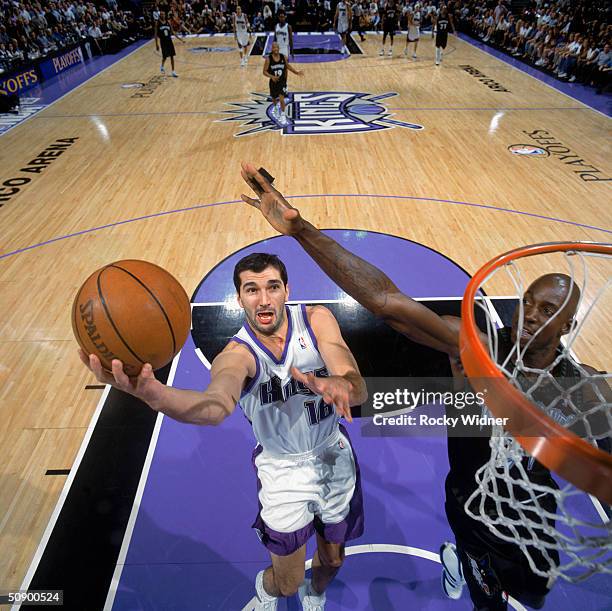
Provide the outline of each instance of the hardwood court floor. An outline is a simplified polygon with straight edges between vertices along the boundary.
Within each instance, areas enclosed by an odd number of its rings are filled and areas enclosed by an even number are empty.
[[[0,271],[0,447],[4,448],[0,479],[0,585],[9,589],[20,585],[64,484],[64,477],[45,476],[46,469],[70,469],[102,391],[84,387],[95,382],[78,360],[69,317],[71,301],[83,280],[98,267],[121,258],[149,259],[174,273],[190,294],[209,269],[237,249],[274,233],[253,211],[237,201],[243,188],[238,165],[244,159],[263,165],[277,178],[276,186],[289,196],[308,196],[293,202],[319,227],[368,229],[406,237],[442,252],[470,272],[499,252],[528,243],[564,240],[610,241],[611,220],[610,201],[612,175],[609,119],[453,36],[442,67],[433,66],[433,41],[423,38],[417,63],[400,56],[404,37],[396,39],[396,58],[378,58],[380,38],[371,36],[361,45],[367,55],[351,57],[348,61],[300,65],[305,77],[289,76],[290,91],[398,93],[382,102],[396,120],[423,125],[422,131],[396,127],[359,133],[299,136],[270,131],[235,138],[241,128],[238,122],[218,122],[227,102],[248,103],[254,92],[267,93],[261,58],[251,58],[247,68],[239,68],[237,52],[190,54],[191,46],[228,46],[232,39],[189,40],[186,47],[177,42],[179,79],[158,78],[158,58],[148,44],[1,138],[0,163],[2,182],[21,177],[31,178],[0,210],[2,233]],[[605,321],[586,338],[579,356],[597,368],[610,367],[610,330]],[[39,154],[61,139],[77,139],[39,173],[22,172]],[[552,148],[536,159],[512,155],[507,148],[515,143]],[[145,82],[145,89],[123,89],[122,83]],[[531,278],[540,272],[535,260],[525,267]],[[497,294],[508,294],[510,286],[498,283]]]

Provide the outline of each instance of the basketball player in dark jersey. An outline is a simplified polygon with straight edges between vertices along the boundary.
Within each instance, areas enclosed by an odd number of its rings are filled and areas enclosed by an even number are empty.
[[[175,61],[174,63],[175,49],[172,40],[173,34],[184,43],[183,39],[173,32],[172,28],[166,19],[166,14],[161,11],[159,22],[155,30],[155,38],[156,50],[159,51],[161,46],[162,60],[160,68],[160,72],[164,73],[165,69],[164,65],[167,58],[170,57],[172,71],[171,74],[174,78],[179,77],[175,71]]]
[[[446,593],[452,598],[459,598],[465,578],[476,609],[501,611],[507,609],[507,594],[533,607],[541,608],[548,590],[548,581],[532,572],[519,546],[502,540],[492,534],[485,525],[470,518],[463,507],[475,487],[475,471],[490,459],[489,437],[479,432],[476,438],[466,431],[466,436],[448,436],[448,449],[450,471],[446,480],[446,514],[457,541],[457,547],[446,543],[440,551],[444,567],[443,581]],[[413,341],[448,354],[456,385],[465,382],[459,355],[459,338],[460,318],[452,316],[440,316],[401,292],[382,271],[345,249],[305,220],[251,164],[243,164],[242,177],[258,196],[257,200],[242,194],[244,202],[260,210],[270,225],[282,234],[294,237],[324,272],[348,294],[394,329]],[[544,369],[556,360],[562,336],[570,331],[580,295],[579,288],[565,274],[546,274],[533,281],[523,296],[524,320],[522,330],[518,328],[518,306],[515,312],[511,329],[500,330],[500,355],[507,355],[520,331],[520,344],[527,347],[522,360],[527,368]],[[528,460],[534,464],[525,466],[531,481],[557,489],[549,471],[537,462]],[[552,373],[569,379],[579,377],[577,368],[568,360],[562,360]],[[539,503],[554,514],[555,500],[552,493]],[[594,397],[588,396],[576,403],[585,410]],[[592,367],[582,364],[582,368],[590,374],[597,373]],[[609,402],[609,389],[599,388]],[[481,333],[481,339],[486,345],[488,336]],[[584,384],[583,392],[592,393]]]
[[[290,71],[300,76],[304,73],[295,69],[289,63],[287,59],[279,50],[279,45],[276,41],[272,43],[272,51],[265,61],[263,73],[269,80],[270,95],[273,103],[273,114],[275,119],[283,126],[287,125],[287,121],[285,99],[287,92],[287,71]],[[280,107],[277,112],[277,106],[280,102]]]
[[[442,6],[439,15],[434,16],[433,26],[436,30],[436,38],[435,42],[436,52],[436,57],[435,64],[438,65],[442,62],[443,52],[447,45],[449,26],[453,33],[455,30],[453,20],[451,16],[448,13],[446,6]]]
[[[382,17],[383,21],[383,37],[382,46],[379,55],[384,57],[385,53],[385,44],[388,34],[390,38],[390,47],[387,55],[392,58],[393,52],[393,47],[394,35],[397,28],[398,16],[399,12],[395,0],[389,0],[385,6]]]

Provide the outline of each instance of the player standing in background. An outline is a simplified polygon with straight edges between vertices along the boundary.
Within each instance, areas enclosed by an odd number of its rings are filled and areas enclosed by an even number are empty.
[[[285,97],[287,94],[287,70],[301,76],[304,72],[295,70],[289,63],[285,55],[280,53],[278,42],[272,42],[272,53],[266,58],[263,70],[263,75],[270,79],[269,84],[270,94],[273,104],[273,117],[283,126],[287,125],[287,121]]]
[[[361,42],[365,41],[364,30],[364,9],[361,4],[360,0],[354,0],[354,1],[351,7],[353,17],[353,21],[352,30],[358,32]]]
[[[233,20],[233,26],[235,38],[238,46],[241,60],[239,65],[246,66],[248,59],[248,48],[250,37],[249,31],[250,27],[247,16],[242,13],[242,9],[240,5],[238,5]]]
[[[376,32],[378,32],[378,27],[380,20],[380,18],[377,1],[373,1],[369,3],[370,26]]]
[[[160,16],[160,10],[157,2],[155,2],[155,4],[152,10],[152,18],[154,26],[154,28],[157,28],[159,22]]]
[[[420,26],[422,17],[421,10],[421,6],[419,2],[414,5],[414,10],[410,13],[408,13],[408,31],[405,50],[404,51],[404,55],[408,55],[410,43],[414,43],[414,48],[412,56],[413,60],[417,59],[416,52],[420,36]]]
[[[382,17],[383,21],[383,37],[382,46],[379,55],[384,57],[385,53],[385,43],[388,35],[390,38],[390,45],[388,53],[389,58],[393,56],[393,48],[394,34],[397,28],[398,12],[398,8],[395,0],[388,0],[384,8]]]
[[[344,0],[340,0],[337,5],[334,20],[334,30],[340,35],[346,52],[347,50],[346,45],[347,37],[352,19],[352,12],[350,7]]]
[[[447,45],[449,26],[454,33],[455,30],[452,18],[448,13],[446,6],[442,6],[439,15],[433,17],[433,25],[436,29],[436,41],[435,39],[436,55],[435,64],[438,65],[442,62],[443,52]]]
[[[184,43],[183,39],[173,32],[172,28],[166,20],[166,16],[164,12],[160,12],[160,20],[155,32],[155,38],[156,50],[159,51],[161,45],[162,60],[160,68],[160,72],[164,73],[165,69],[164,65],[167,58],[170,57],[172,71],[171,74],[174,78],[179,77],[175,71],[175,61],[174,63],[175,49],[172,40],[172,35],[176,36],[180,40]]]
[[[286,305],[289,289],[286,267],[277,256],[266,253],[253,253],[240,260],[235,267],[233,278],[239,305],[244,309],[245,323],[212,362],[210,383],[204,393],[170,387],[156,380],[150,364],[145,364],[138,378],[128,378],[119,359],[112,360],[112,373],[104,371],[98,357],[80,352],[81,360],[92,370],[100,382],[109,384],[142,400],[153,409],[181,422],[199,425],[220,425],[239,405],[252,426],[257,445],[251,458],[257,474],[259,509],[253,527],[270,554],[272,566],[257,573],[255,610],[276,611],[280,597],[289,597],[297,593],[306,611],[322,610],[325,605],[325,590],[343,565],[345,542],[361,536],[364,524],[362,491],[358,464],[345,429],[338,423],[341,415],[352,421],[350,407],[363,403],[367,397],[366,386],[353,356],[345,343],[333,314],[323,306]],[[305,580],[306,543],[316,532],[317,546],[312,562],[312,580]]]
[[[286,22],[286,14],[283,10],[279,10],[278,17],[279,21],[276,25],[275,30],[275,40],[279,46],[279,52],[286,58],[293,57],[293,34],[292,27]]]

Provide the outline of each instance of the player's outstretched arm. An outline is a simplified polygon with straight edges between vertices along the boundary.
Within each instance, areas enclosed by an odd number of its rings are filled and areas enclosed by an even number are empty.
[[[322,306],[308,307],[307,313],[310,325],[317,340],[318,348],[325,363],[329,377],[316,377],[311,373],[305,374],[293,367],[292,372],[293,376],[317,394],[322,396],[326,403],[335,405],[337,413],[352,422],[350,407],[364,403],[367,398],[367,389],[356,362],[351,352],[343,339],[336,319],[328,309]]]
[[[288,61],[287,64],[287,69],[293,73],[299,76],[301,76],[305,73],[302,71],[296,70]]]
[[[274,229],[285,235],[293,236],[329,277],[358,302],[392,327],[412,340],[453,355],[459,354],[459,335],[457,329],[441,318],[431,310],[402,293],[385,273],[341,246],[300,216],[299,211],[291,206],[279,191],[272,186],[256,169],[252,164],[242,163],[242,177],[257,195],[257,200],[243,194],[241,199],[259,210]]]
[[[205,392],[201,392],[179,389],[168,386],[156,379],[150,364],[145,364],[137,378],[129,378],[123,370],[123,363],[115,358],[112,362],[112,373],[104,370],[97,356],[93,355],[88,356],[80,349],[79,354],[82,361],[94,374],[99,381],[132,395],[146,403],[155,411],[161,412],[177,421],[201,425],[218,425],[232,413],[239,398],[244,382],[250,372],[254,375],[255,363],[249,361],[254,358],[245,351],[228,347],[213,362],[211,372],[211,382]]]

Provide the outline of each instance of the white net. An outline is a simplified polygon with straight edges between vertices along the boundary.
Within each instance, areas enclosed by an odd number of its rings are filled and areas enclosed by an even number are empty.
[[[602,452],[611,453],[612,411],[611,374],[599,372],[581,362],[596,364],[597,369],[608,369],[611,351],[610,332],[611,293],[610,256],[576,251],[551,256],[543,255],[516,260],[494,270],[479,288],[491,296],[499,285],[509,286],[518,300],[511,329],[504,326],[488,299],[476,299],[473,306],[485,312],[490,357],[504,373],[509,382],[550,418]],[[491,459],[476,472],[477,487],[464,506],[470,516],[486,524],[497,537],[519,545],[534,573],[552,580],[562,577],[569,581],[580,581],[597,572],[612,573],[612,527],[610,507],[554,474],[533,459],[510,434],[500,427],[494,427],[490,441]],[[540,287],[528,288],[523,279],[535,269],[541,274],[549,266],[558,279],[549,277],[549,284],[566,285],[566,295],[562,303],[549,302]],[[576,288],[580,289],[576,315],[567,321],[566,316],[576,303]],[[565,319],[567,324],[560,345],[555,332]],[[542,356],[552,341],[558,347],[547,359]],[[548,361],[545,366],[533,364],[543,360]],[[548,265],[542,265],[541,259],[548,259]]]

